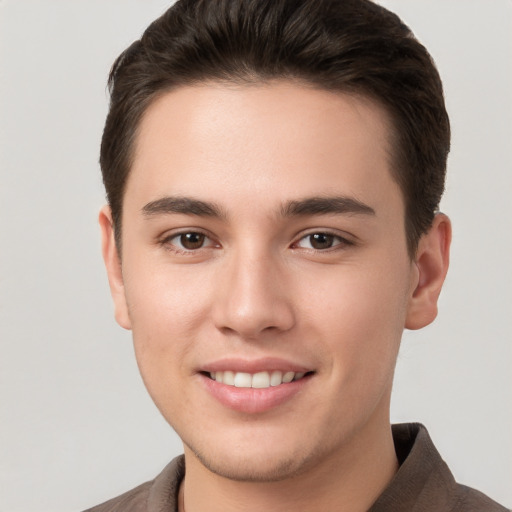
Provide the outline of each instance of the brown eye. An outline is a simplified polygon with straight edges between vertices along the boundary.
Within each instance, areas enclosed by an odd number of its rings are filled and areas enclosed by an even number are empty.
[[[334,244],[335,237],[332,235],[324,233],[316,233],[309,236],[309,243],[311,247],[318,250],[327,249],[331,248]]]
[[[344,246],[351,245],[347,240],[339,236],[325,232],[316,232],[305,236],[295,245],[300,248],[321,251],[330,249],[340,245]]]
[[[190,233],[186,233],[179,235],[179,244],[183,248],[187,250],[193,250],[201,248],[204,244],[206,237],[203,233],[191,232]]]
[[[179,255],[193,255],[204,249],[210,249],[217,248],[220,246],[206,234],[198,231],[183,231],[167,236],[160,241],[160,245],[167,250]]]

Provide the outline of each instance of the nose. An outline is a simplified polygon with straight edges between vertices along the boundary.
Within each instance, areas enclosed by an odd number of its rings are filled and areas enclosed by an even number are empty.
[[[285,269],[272,256],[263,254],[247,256],[239,253],[223,262],[216,277],[219,284],[213,307],[213,314],[216,327],[226,333],[234,333],[245,339],[256,339],[271,333],[277,334],[291,329],[295,323],[292,295],[287,287],[287,279]]]

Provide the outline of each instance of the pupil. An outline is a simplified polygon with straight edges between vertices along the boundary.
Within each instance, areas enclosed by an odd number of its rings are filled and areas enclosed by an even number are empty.
[[[188,233],[181,235],[180,240],[182,246],[186,249],[198,249],[203,245],[204,241],[205,235],[198,233]]]
[[[318,233],[310,236],[310,242],[312,247],[316,249],[327,249],[332,247],[333,241],[333,235],[326,234],[322,233]]]

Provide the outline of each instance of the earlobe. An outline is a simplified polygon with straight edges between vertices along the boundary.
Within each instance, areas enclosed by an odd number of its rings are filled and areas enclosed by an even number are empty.
[[[418,276],[416,286],[410,299],[405,327],[412,330],[424,327],[432,322],[437,317],[437,303],[447,272],[449,264],[449,255],[451,239],[451,224],[449,219],[446,215],[439,213],[435,217],[431,227],[427,233],[422,236],[419,242],[415,262]]]
[[[102,244],[102,253],[108,277],[111,294],[114,304],[116,321],[122,327],[126,329],[131,329],[131,324],[128,312],[121,263],[116,243],[111,211],[109,206],[107,205],[100,210],[99,217],[99,223],[101,232]]]

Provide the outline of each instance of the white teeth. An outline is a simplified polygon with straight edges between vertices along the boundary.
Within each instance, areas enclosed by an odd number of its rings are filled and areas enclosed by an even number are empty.
[[[248,388],[252,387],[252,378],[251,374],[247,373],[237,372],[235,375],[234,379],[234,383],[235,387],[241,387]]]
[[[234,372],[230,371],[225,371],[224,374],[223,379],[223,383],[229,385],[233,386],[235,385],[234,378],[235,380],[235,376]]]
[[[287,372],[283,375],[282,380],[284,383],[288,383],[292,381],[295,375],[295,373],[293,372]]]
[[[252,378],[252,388],[266,388],[270,387],[270,377],[268,372],[261,372],[254,374]]]
[[[210,377],[217,382],[232,386],[243,388],[256,388],[261,389],[278,386],[284,383],[289,383],[300,379],[304,377],[305,373],[301,372],[290,372],[274,371],[270,372],[266,371],[260,372],[253,374],[243,372],[223,371],[210,372]]]
[[[281,384],[282,382],[282,372],[280,371],[273,371],[270,378],[270,385],[273,386],[277,386]]]

